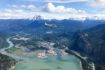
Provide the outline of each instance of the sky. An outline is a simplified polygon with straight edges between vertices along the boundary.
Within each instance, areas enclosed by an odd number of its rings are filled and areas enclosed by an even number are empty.
[[[41,15],[43,18],[48,19],[72,19],[85,20],[86,18],[95,19],[105,19],[105,0],[0,0],[0,19],[26,19],[30,18],[30,19],[34,17],[34,16]]]

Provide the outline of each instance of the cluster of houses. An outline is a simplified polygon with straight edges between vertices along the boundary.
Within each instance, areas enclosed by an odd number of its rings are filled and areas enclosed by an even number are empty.
[[[62,55],[66,55],[68,54],[64,51],[66,50],[60,49],[56,50],[57,48],[52,47],[56,44],[55,43],[49,42],[38,42],[39,46],[40,47],[44,47],[48,49],[41,52],[39,52],[36,54],[38,58],[47,58],[47,55],[53,55],[54,56],[59,55],[59,53]]]

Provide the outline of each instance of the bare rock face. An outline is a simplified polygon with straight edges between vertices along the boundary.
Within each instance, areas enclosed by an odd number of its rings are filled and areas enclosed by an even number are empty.
[[[96,70],[105,70],[105,24],[101,25],[100,25],[90,29],[83,31],[75,33],[74,36],[73,46],[70,48],[77,51],[87,56],[94,62],[96,66]]]
[[[86,33],[79,32],[81,33],[76,33],[75,39],[72,47],[73,49],[82,53],[89,54],[90,54],[92,50],[90,41],[88,39],[88,35],[87,37]]]

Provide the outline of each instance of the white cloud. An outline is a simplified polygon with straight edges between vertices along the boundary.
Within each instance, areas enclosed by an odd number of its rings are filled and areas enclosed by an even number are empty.
[[[46,11],[50,13],[56,13],[69,14],[85,14],[87,13],[83,10],[79,10],[78,8],[78,10],[74,8],[67,8],[63,6],[55,6],[55,5],[51,3],[47,3],[49,4],[42,6],[38,6],[38,7],[34,5],[12,5],[13,8],[18,9],[22,9],[35,12],[36,11],[42,11],[46,12]]]
[[[0,18],[4,18],[17,19],[26,18],[24,19],[29,18],[31,18],[36,15],[40,15],[47,19],[70,19],[68,18],[79,20],[85,20],[86,18],[93,19],[100,19],[98,20],[103,19],[105,19],[105,11],[104,11],[99,14],[90,14],[83,10],[81,10],[73,8],[67,8],[63,6],[57,6],[51,3],[46,4],[48,5],[38,7],[34,5],[30,4],[32,5],[12,5],[12,8],[8,9],[0,10]]]
[[[86,14],[86,12],[82,10],[78,10],[73,8],[67,8],[63,6],[55,6],[54,4],[50,3],[49,2],[47,6],[45,6],[44,10],[49,12],[56,13],[71,14]]]
[[[92,0],[90,3],[91,6],[95,7],[99,6],[100,7],[105,7],[105,0]]]
[[[19,9],[4,9],[4,12],[11,13],[23,13],[23,10]]]
[[[12,5],[13,8],[19,8],[31,10],[35,10],[36,8],[36,6],[31,4],[29,5]],[[37,9],[38,9],[38,8],[37,7]]]
[[[20,0],[23,1],[27,1],[31,2],[29,1],[34,2],[46,2],[59,3],[67,3],[80,2],[87,2],[89,0]]]
[[[87,2],[89,0],[44,0],[42,1],[46,2],[59,3],[67,3],[80,2]]]
[[[96,20],[100,20],[104,19],[105,21],[105,14],[83,14],[85,15],[77,14],[63,14],[53,13],[39,12],[29,12],[22,10],[6,9],[4,11],[0,11],[0,19],[20,19],[25,18],[23,19],[32,18],[36,15],[40,15],[46,19],[60,19],[58,20],[64,19],[68,19],[81,20],[85,20],[87,18]]]
[[[28,17],[27,13],[22,10],[18,9],[5,9],[1,11],[0,12],[0,18],[4,18],[5,19],[9,18],[14,19],[25,18],[27,15]]]
[[[88,14],[88,16],[86,16],[90,19],[99,20],[105,20],[105,14]]]

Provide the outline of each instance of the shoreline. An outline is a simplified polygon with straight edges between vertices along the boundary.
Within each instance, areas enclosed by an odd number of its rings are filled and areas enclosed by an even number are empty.
[[[94,64],[92,61],[92,65],[91,67],[88,61],[88,60],[81,56],[75,53],[75,51],[69,50],[65,50],[65,52],[67,52],[69,54],[73,55],[79,59],[80,59],[80,65],[82,68],[82,70],[95,70],[95,65],[93,68],[93,64]]]

